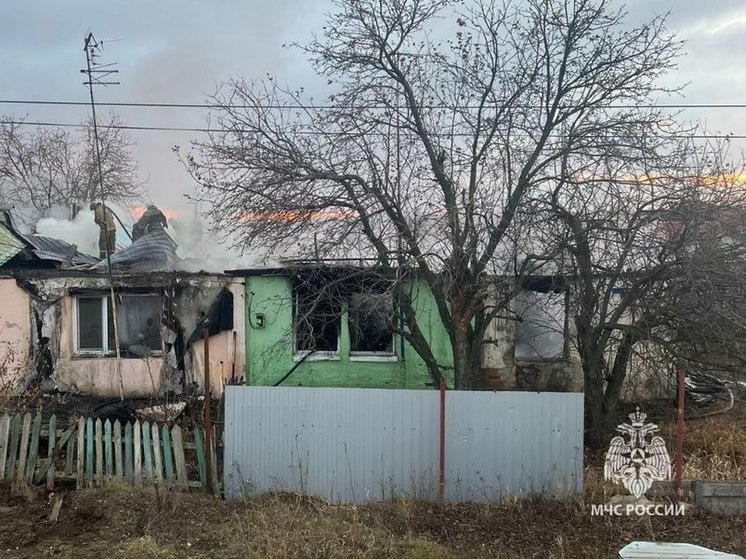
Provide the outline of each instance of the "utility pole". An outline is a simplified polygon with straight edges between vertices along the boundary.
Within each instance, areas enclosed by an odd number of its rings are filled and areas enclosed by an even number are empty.
[[[82,84],[88,86],[91,106],[96,164],[101,199],[103,218],[103,225],[106,238],[105,247],[112,311],[117,368],[119,384],[120,399],[124,401],[123,390],[123,382],[120,341],[116,297],[111,264],[111,252],[109,248],[109,230],[107,218],[108,212],[105,201],[105,193],[101,161],[101,155],[93,86],[98,85],[106,86],[111,85],[119,85],[119,82],[105,80],[118,72],[115,68],[116,63],[102,64],[97,61],[103,49],[103,41],[98,43],[90,31],[84,41],[84,50],[86,57],[86,68],[79,71],[89,78]]]

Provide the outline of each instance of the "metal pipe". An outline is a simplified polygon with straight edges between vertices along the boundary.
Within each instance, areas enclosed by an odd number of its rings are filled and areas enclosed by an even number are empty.
[[[446,418],[445,414],[446,410],[445,403],[446,405],[446,385],[444,377],[441,374],[440,381],[440,433],[439,456],[439,502],[444,504],[445,496],[445,452]]]

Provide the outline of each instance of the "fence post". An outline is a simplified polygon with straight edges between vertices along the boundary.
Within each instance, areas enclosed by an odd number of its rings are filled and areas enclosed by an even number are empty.
[[[56,439],[56,415],[53,414],[49,420],[48,450],[47,455],[50,460],[52,460],[51,464],[47,473],[47,478],[46,485],[48,490],[51,491],[54,489],[54,482],[55,472],[54,455]]]
[[[8,450],[10,427],[10,417],[5,413],[0,420],[0,480],[4,479],[5,475],[5,470],[6,458]]]
[[[439,502],[443,503],[445,499],[445,456],[446,414],[446,385],[444,377],[440,376],[440,430],[439,453]]]
[[[31,425],[32,417],[30,411],[23,415],[23,420],[21,434],[19,455],[16,464],[16,480],[20,485],[24,480],[26,463],[28,456],[29,444],[29,440],[31,433]]]

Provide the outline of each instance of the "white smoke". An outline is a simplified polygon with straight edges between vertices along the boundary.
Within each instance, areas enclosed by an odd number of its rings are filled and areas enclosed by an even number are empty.
[[[248,254],[241,254],[236,250],[230,248],[229,243],[221,242],[215,234],[211,233],[204,221],[198,215],[192,216],[182,216],[169,219],[169,234],[178,245],[177,254],[182,260],[180,267],[187,271],[194,271],[220,272],[231,269],[258,267],[264,267],[269,264],[262,260],[261,255]]]
[[[51,217],[43,218],[37,222],[35,229],[37,234],[52,238],[59,239],[77,246],[79,252],[97,257],[99,253],[99,227],[94,220],[94,212],[84,207],[73,220]],[[130,232],[134,221],[127,208],[118,204],[107,202],[107,207],[111,209]],[[122,248],[131,244],[131,240],[119,221],[116,221],[116,239],[118,248]]]
[[[212,233],[202,219],[197,215],[180,215],[168,219],[169,226],[167,232],[177,245],[177,255],[181,260],[179,268],[185,271],[219,273],[225,270],[276,265],[262,260],[262,255],[243,255],[229,247],[229,243],[221,243],[217,236]],[[60,239],[77,246],[79,252],[98,257],[99,226],[94,223],[94,212],[85,207],[73,220],[53,217],[43,218],[36,225],[35,230],[38,234],[53,238]],[[113,203],[106,204],[119,218],[116,222],[117,249],[129,246],[132,242],[130,236],[135,220],[128,208]]]

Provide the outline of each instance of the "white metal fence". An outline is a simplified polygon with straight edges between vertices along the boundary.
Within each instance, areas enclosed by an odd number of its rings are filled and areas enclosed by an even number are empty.
[[[335,503],[357,503],[403,497],[435,500],[438,495],[440,412],[439,391],[372,389],[228,386],[225,395],[224,489],[229,498],[270,491],[289,491],[320,496]],[[582,491],[583,453],[583,394],[573,393],[483,392],[448,391],[446,395],[445,494],[448,501],[495,501],[505,497],[539,493],[556,496]]]

